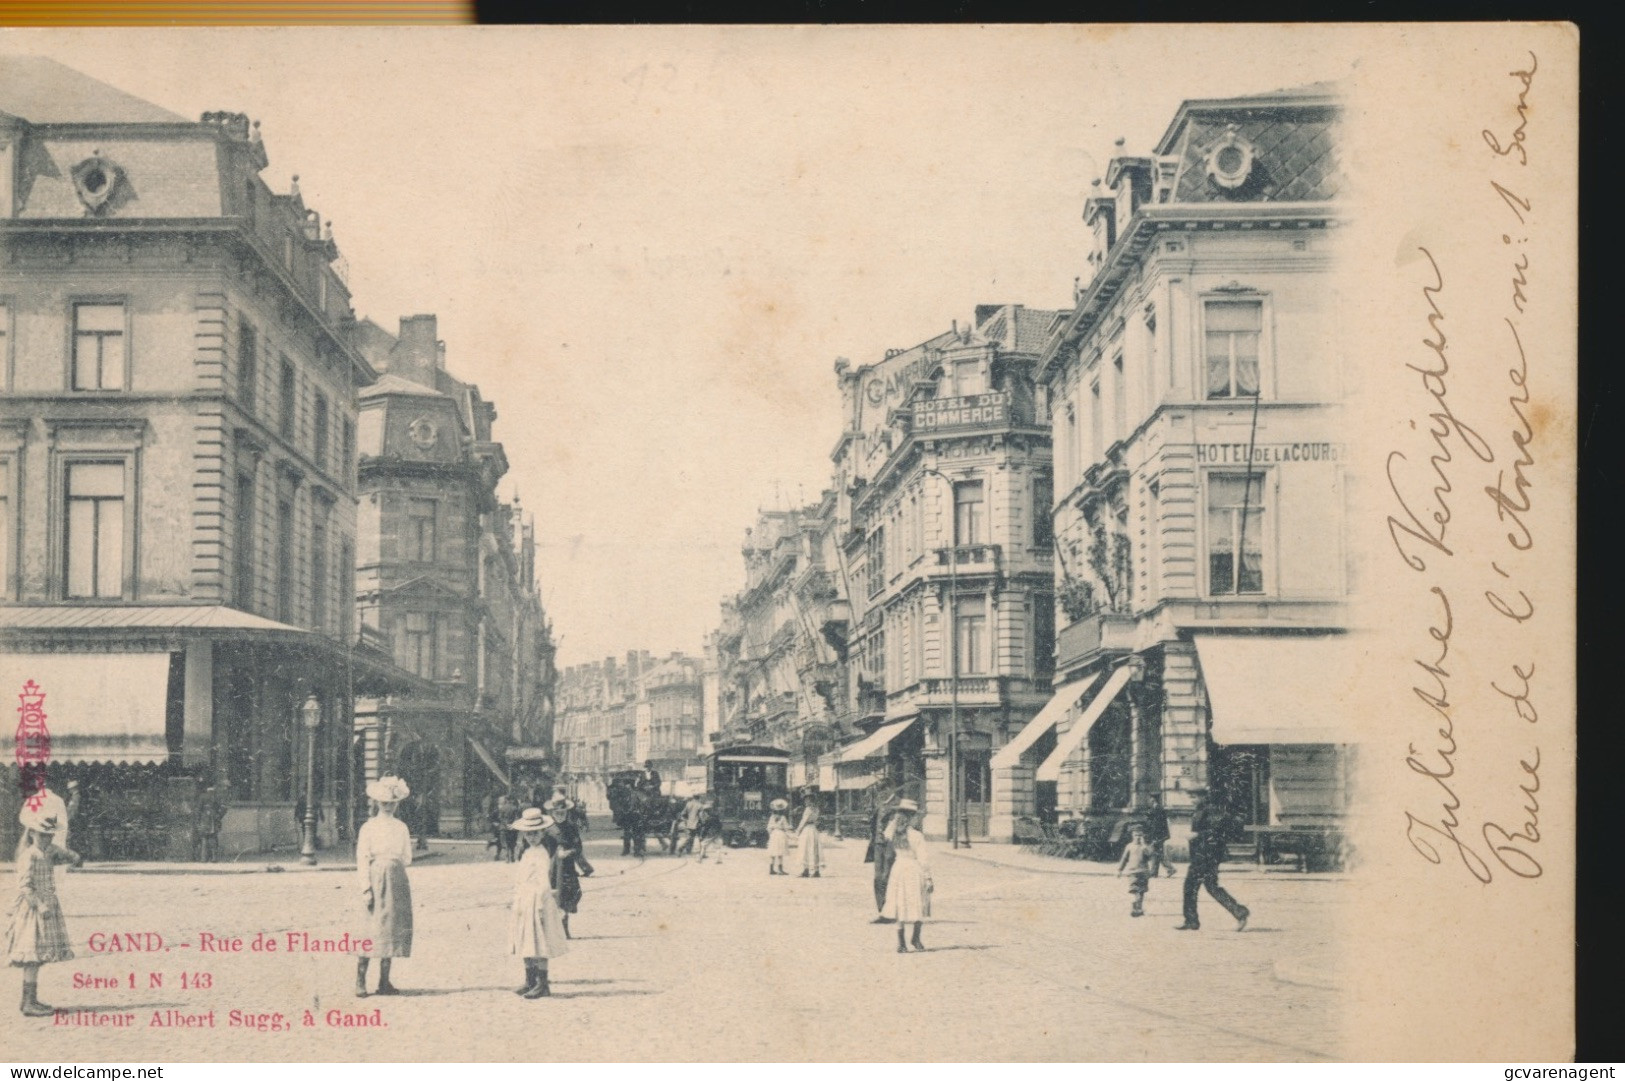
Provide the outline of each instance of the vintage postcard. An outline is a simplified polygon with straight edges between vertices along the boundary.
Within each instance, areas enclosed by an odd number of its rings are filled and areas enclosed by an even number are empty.
[[[1564,24],[1560,25],[711,27],[0,32],[0,676],[17,721],[0,813],[9,990],[0,1036],[14,1061],[1563,1061],[1574,1055],[1577,30]]]

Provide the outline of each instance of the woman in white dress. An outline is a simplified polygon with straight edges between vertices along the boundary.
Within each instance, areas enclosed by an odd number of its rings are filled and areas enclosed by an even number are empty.
[[[410,956],[413,934],[412,900],[406,868],[412,861],[412,840],[407,826],[396,816],[399,805],[411,793],[401,778],[385,777],[366,785],[366,795],[377,804],[377,814],[366,822],[357,833],[356,860],[368,925],[370,948],[357,959],[356,996],[367,996],[366,977],[371,957],[379,958],[379,995],[399,994],[389,977],[392,958]]]
[[[790,823],[787,815],[788,803],[784,798],[771,800],[770,807],[771,812],[767,823],[768,837],[767,854],[769,858],[769,875],[787,875],[783,862],[787,855],[790,830]]]
[[[524,851],[518,862],[510,928],[510,952],[525,960],[526,984],[514,991],[523,998],[532,999],[549,996],[548,961],[569,952],[562,911],[558,903],[550,872],[558,851],[557,836],[548,829],[555,821],[537,808],[526,808],[510,828],[517,832]]]
[[[930,897],[933,887],[924,837],[915,823],[919,808],[913,800],[901,800],[884,836],[894,854],[885,900],[881,916],[897,922],[897,952],[906,954],[905,930],[912,923],[911,943],[916,950],[924,951],[921,933],[922,923],[930,914]]]
[[[798,845],[800,849],[802,866],[801,877],[820,877],[821,855],[821,846],[818,826],[819,818],[819,810],[815,802],[816,796],[810,788],[806,793],[797,831]]]

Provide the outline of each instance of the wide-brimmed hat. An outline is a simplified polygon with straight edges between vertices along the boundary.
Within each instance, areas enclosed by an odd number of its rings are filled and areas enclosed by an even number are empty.
[[[779,798],[771,801],[770,808],[776,810],[783,810],[788,808],[789,804],[785,799]]]
[[[367,784],[365,791],[368,798],[381,803],[398,803],[409,797],[411,791],[405,781],[398,777],[383,777]]]
[[[510,824],[510,828],[520,832],[532,832],[545,829],[554,824],[554,820],[538,808],[532,807],[523,810],[519,819]]]
[[[57,814],[53,812],[46,812],[41,809],[29,809],[25,807],[19,818],[22,825],[27,829],[40,833],[55,835],[62,831],[63,823]]]
[[[903,799],[899,801],[896,810],[914,813],[918,813],[919,809],[918,805],[915,801],[908,799]]]

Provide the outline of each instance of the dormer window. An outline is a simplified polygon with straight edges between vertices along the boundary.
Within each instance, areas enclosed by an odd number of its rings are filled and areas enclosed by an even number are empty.
[[[958,361],[954,366],[954,378],[955,394],[960,397],[985,393],[987,389],[986,375],[982,362],[978,359]]]

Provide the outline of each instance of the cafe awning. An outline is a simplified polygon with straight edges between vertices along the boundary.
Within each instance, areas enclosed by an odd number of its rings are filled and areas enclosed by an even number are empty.
[[[171,655],[167,652],[149,653],[37,654],[0,654],[0,695],[17,704],[26,684],[32,681],[43,695],[44,724],[49,733],[49,762],[158,763],[169,758],[166,730]],[[8,710],[15,716],[17,705]]]
[[[1040,781],[1057,781],[1062,766],[1066,760],[1083,742],[1092,727],[1100,718],[1113,700],[1134,675],[1135,667],[1125,663],[1115,669],[1106,682],[1066,733],[1059,738],[1055,749],[1038,768],[1035,778]]]
[[[1352,642],[1345,635],[1200,635],[1195,638],[1202,676],[1207,688],[1212,720],[1211,738],[1218,744],[1340,744],[1354,741],[1346,723],[1348,694],[1352,689]]]
[[[498,781],[505,787],[510,786],[510,780],[492,753],[476,738],[469,736],[468,741],[478,756]]]
[[[1021,756],[1028,750],[1075,705],[1081,701],[1083,697],[1100,679],[1100,674],[1096,673],[1083,682],[1070,684],[1054,694],[1051,698],[1017,735],[994,755],[990,764],[992,769],[1009,768],[1020,764]]]
[[[863,738],[820,757],[819,764],[831,764],[856,762],[866,758],[877,757],[884,754],[889,743],[915,722],[915,717],[905,720],[883,725]]]

